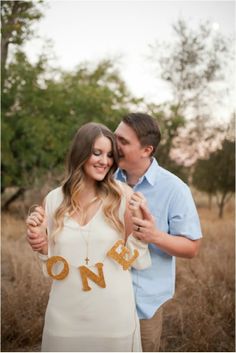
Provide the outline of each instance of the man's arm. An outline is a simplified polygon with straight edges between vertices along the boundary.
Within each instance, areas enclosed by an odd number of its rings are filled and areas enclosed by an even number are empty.
[[[142,220],[136,217],[132,218],[134,226],[133,231],[133,235],[138,238],[148,243],[154,244],[160,249],[168,254],[172,256],[187,258],[192,258],[197,255],[200,247],[201,239],[193,240],[187,238],[181,235],[171,235],[167,233],[161,231],[157,228],[155,223],[155,219],[152,215],[145,204],[140,205],[143,213],[144,219]],[[139,226],[139,232],[137,230]]]

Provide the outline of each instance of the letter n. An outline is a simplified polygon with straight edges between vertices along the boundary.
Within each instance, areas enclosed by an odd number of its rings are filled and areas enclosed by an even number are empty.
[[[84,266],[80,266],[79,269],[82,280],[83,288],[84,291],[88,291],[91,290],[91,287],[89,287],[88,282],[88,278],[89,278],[99,286],[103,288],[107,287],[106,286],[104,278],[103,269],[103,263],[98,263],[94,265],[97,267],[98,271],[98,275],[91,271],[88,267]]]

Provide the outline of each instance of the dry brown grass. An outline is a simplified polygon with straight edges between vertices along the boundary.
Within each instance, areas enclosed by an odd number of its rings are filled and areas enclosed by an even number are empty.
[[[234,202],[232,201],[228,206],[223,220],[217,219],[217,210],[215,206],[210,211],[204,207],[198,209],[199,211],[204,236],[199,255],[195,258],[191,260],[183,259],[177,259],[177,268],[176,293],[174,299],[165,305],[165,315],[161,347],[161,351],[218,352],[235,351],[235,301],[234,297],[235,291],[235,275],[234,271],[235,267],[234,228]]]
[[[2,219],[2,314],[2,351],[38,351],[41,338],[43,319],[43,312],[45,312],[48,296],[49,284],[42,275],[36,254],[32,252],[25,239],[25,230],[24,221],[12,215],[7,214],[3,214]]]
[[[206,200],[199,199],[198,205],[204,236],[200,253],[197,257],[191,260],[177,259],[177,282],[175,299],[165,304],[165,313],[161,346],[161,351],[186,351],[191,352],[198,351],[202,352],[235,351],[234,338],[234,224],[234,202],[227,207],[225,217],[222,221],[217,218],[217,211],[215,207],[210,211],[206,207]],[[3,214],[2,219],[2,351],[38,351],[40,347],[43,319],[48,298],[49,282],[42,276],[37,256],[30,249],[25,240],[25,232],[24,221],[15,214]]]

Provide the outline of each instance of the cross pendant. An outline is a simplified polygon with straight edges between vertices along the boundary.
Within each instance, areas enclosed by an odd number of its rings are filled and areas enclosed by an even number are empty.
[[[84,260],[85,260],[86,264],[87,265],[88,265],[89,259],[87,256]]]

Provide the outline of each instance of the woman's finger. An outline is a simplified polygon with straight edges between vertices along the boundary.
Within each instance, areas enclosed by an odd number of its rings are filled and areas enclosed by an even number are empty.
[[[36,220],[31,219],[27,219],[26,222],[27,225],[30,226],[37,226],[37,222],[34,221]]]
[[[33,217],[37,218],[40,222],[42,222],[44,218],[39,212],[34,212],[32,213],[31,213],[29,217]]]
[[[39,206],[35,208],[36,213],[37,211],[43,218],[45,215],[45,211],[43,207],[41,206]]]

